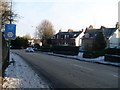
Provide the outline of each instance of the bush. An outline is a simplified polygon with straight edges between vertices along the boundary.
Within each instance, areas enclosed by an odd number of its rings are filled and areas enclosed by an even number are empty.
[[[73,46],[53,46],[51,51],[58,54],[71,55],[78,55],[79,49],[79,47]]]

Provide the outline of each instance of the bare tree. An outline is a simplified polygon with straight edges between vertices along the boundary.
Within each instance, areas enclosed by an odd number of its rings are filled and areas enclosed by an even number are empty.
[[[13,5],[12,1],[8,0],[0,0],[0,17],[1,21],[0,19],[1,28],[3,28],[4,24],[11,22],[10,21],[14,22],[16,17],[18,17],[18,14],[14,14],[16,13],[12,11],[12,5]]]
[[[31,38],[30,34],[27,34],[22,37],[25,38],[29,40],[31,39]]]
[[[43,46],[47,45],[48,44],[47,41],[48,40],[53,36],[55,32],[53,28],[53,26],[51,22],[47,20],[43,20],[38,26],[37,29],[36,34],[38,37],[39,38],[42,40]]]
[[[0,29],[4,28],[3,27],[3,21],[5,20],[2,20],[6,17],[4,16],[3,16],[5,12],[5,10],[6,12],[8,8],[8,4],[7,1],[3,0],[0,0]]]

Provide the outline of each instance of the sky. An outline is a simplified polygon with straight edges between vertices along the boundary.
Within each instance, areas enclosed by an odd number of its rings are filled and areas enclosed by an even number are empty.
[[[54,27],[53,27],[56,32],[56,33],[61,29],[62,31],[66,31],[69,29],[73,29],[74,31],[78,31],[85,28],[91,26],[89,25],[93,25],[96,28],[100,28],[101,26],[110,27],[115,27],[115,25],[118,20],[118,4],[119,0],[12,0],[13,2],[13,11],[19,15],[21,17],[18,19],[17,25],[17,36],[22,36],[26,34],[30,34],[33,38],[37,26],[45,19],[50,21]]]

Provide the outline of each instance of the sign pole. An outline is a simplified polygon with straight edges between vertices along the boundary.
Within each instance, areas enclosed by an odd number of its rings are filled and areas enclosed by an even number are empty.
[[[16,38],[16,25],[15,24],[11,24],[13,22],[11,21],[10,20],[10,24],[6,24],[5,25],[4,38],[8,40],[8,45],[7,43],[8,49],[8,61],[10,58],[10,46],[11,40]]]
[[[10,45],[11,41],[12,40],[8,39],[8,61],[9,59],[8,63],[10,60]],[[11,20],[12,15],[11,17],[12,13],[12,0],[11,0],[11,4],[10,11],[10,24],[12,24],[12,18]]]

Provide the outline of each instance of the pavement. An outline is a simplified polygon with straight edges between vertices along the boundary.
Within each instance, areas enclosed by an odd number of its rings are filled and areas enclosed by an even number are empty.
[[[42,77],[35,73],[35,72],[22,58],[16,54],[12,53],[10,53],[10,64],[5,71],[5,77],[3,79],[3,89],[18,88],[48,88],[48,90],[49,90],[49,86],[48,85],[42,78]]]

